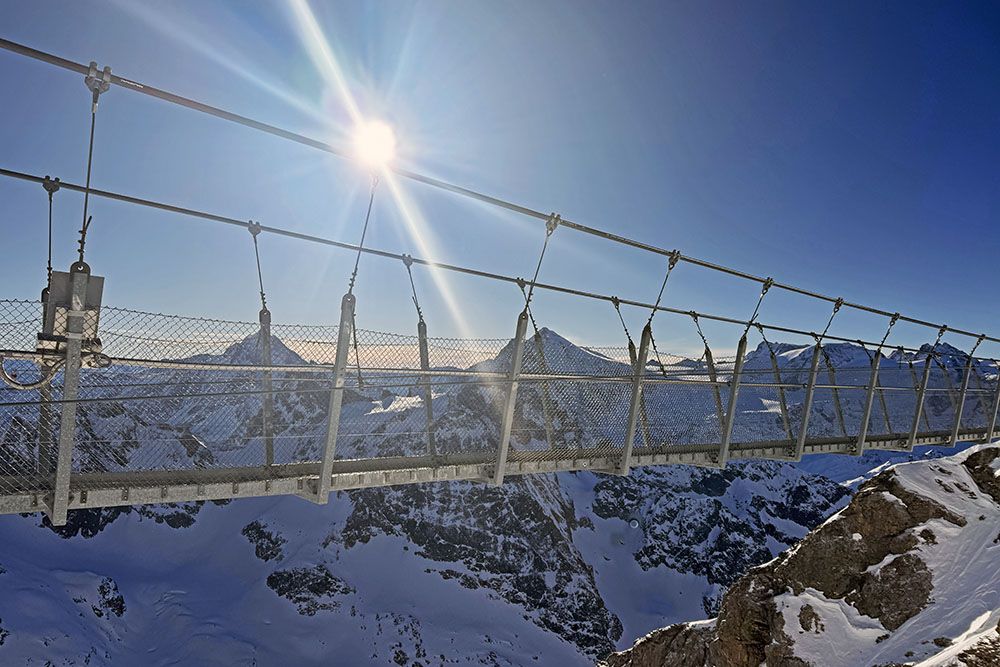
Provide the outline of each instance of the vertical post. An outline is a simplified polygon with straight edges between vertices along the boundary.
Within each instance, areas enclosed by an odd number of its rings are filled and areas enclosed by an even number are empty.
[[[825,362],[827,369],[829,382],[832,387],[832,394],[835,410],[842,435],[846,438],[848,434],[841,401],[840,400],[839,390],[837,388],[837,381],[834,367],[832,363],[826,355],[824,355]]]
[[[46,384],[38,389],[40,402],[37,429],[38,438],[37,467],[39,475],[46,476],[51,475],[54,471],[53,444],[53,435],[52,426],[53,420],[52,389],[50,384]],[[53,371],[49,364],[40,362],[38,367],[43,377],[47,375]]]
[[[794,454],[794,461],[800,461],[803,455],[805,443],[807,436],[811,411],[819,369],[819,364],[822,353],[821,343],[817,342],[813,354],[809,373],[809,377],[802,406],[802,415],[800,431],[796,442],[796,446]]]
[[[544,425],[546,433],[546,440],[549,450],[554,449],[554,433],[553,420],[551,412],[551,396],[549,384],[547,379],[542,379],[542,403],[544,419]],[[540,332],[536,330],[533,339],[533,343],[538,356],[542,372],[547,375],[550,371],[544,353],[544,344]]]
[[[972,372],[972,365],[974,360],[971,353],[965,366],[958,404],[955,410],[955,419],[951,434],[951,442],[952,446],[957,444],[963,413]]]
[[[712,383],[712,387],[716,408],[717,417],[721,435],[721,430],[724,428],[725,414],[720,388],[718,384],[718,378],[713,356],[707,344],[705,347],[705,355],[709,381]]]
[[[272,372],[269,367],[263,374],[264,391],[262,413],[262,430],[265,447],[265,464],[271,467],[274,463],[273,418],[273,395]],[[261,350],[262,354],[261,360],[264,365],[270,367],[272,363],[271,335],[270,331],[271,314],[265,306],[259,312]]]
[[[919,390],[920,385],[919,382],[920,382],[915,371],[911,360],[908,362],[911,378],[912,385],[915,392]],[[925,426],[929,432],[930,430],[930,424],[929,419],[926,413],[924,413],[923,418]]]
[[[66,327],[66,361],[63,372],[62,405],[52,504],[49,513],[50,522],[56,526],[65,525],[67,520],[72,464],[72,452],[75,433],[84,330],[84,324],[90,267],[82,261],[73,264],[71,268],[71,292]]]
[[[633,367],[632,393],[628,418],[626,436],[622,456],[616,471],[618,474],[627,476],[630,470],[633,445],[642,403],[642,391],[645,368],[651,337],[651,326],[647,324],[642,333],[637,357]]]
[[[725,467],[729,457],[730,444],[737,407],[738,392],[741,379],[747,342],[747,337],[745,333],[739,341],[730,385],[729,402],[721,436],[720,449],[718,453],[716,462],[719,467]]]
[[[349,292],[342,297],[341,314],[335,360],[333,384],[331,389],[328,412],[328,427],[315,496],[309,499],[318,504],[327,504],[332,480],[332,470],[335,457],[335,451],[342,405],[347,362],[353,326],[353,317],[355,305],[355,297]]]
[[[778,386],[779,405],[783,428],[787,436],[789,443],[795,439],[792,431],[789,417],[785,389],[781,386],[782,380],[780,371],[776,356],[769,346],[769,351],[773,374],[775,382]]]
[[[430,370],[429,359],[429,351],[426,325],[422,317],[418,322],[418,335],[420,366],[423,373],[420,382],[422,395],[426,413],[428,451],[431,456],[437,456],[433,428],[433,416],[432,391],[429,377],[426,373]]]
[[[646,448],[650,447],[651,440],[651,436],[646,405],[644,394],[640,401],[641,408],[639,417],[641,425],[641,435],[643,442],[643,446]],[[628,343],[628,349],[630,364],[633,367],[637,364],[638,354],[634,342],[630,339]],[[646,366],[644,361],[643,366]]]
[[[508,380],[508,389],[502,414],[502,421],[495,468],[492,475],[492,483],[498,486],[503,483],[511,436],[518,384],[523,359],[524,341],[528,320],[527,308],[521,312],[517,322]]]
[[[983,443],[988,443],[992,441],[997,419],[998,410],[1000,410],[1000,365],[998,365],[998,373],[992,408],[988,422],[988,426]]]
[[[859,427],[859,433],[854,447],[849,453],[856,456],[862,455],[864,451],[867,434],[877,386],[881,356],[881,348],[876,351],[871,363],[872,370],[867,389],[864,409]]]
[[[929,352],[925,360],[925,365],[920,384],[918,389],[914,416],[907,444],[907,451],[912,451],[914,447],[923,410],[926,391],[930,380],[932,357],[932,352]]]

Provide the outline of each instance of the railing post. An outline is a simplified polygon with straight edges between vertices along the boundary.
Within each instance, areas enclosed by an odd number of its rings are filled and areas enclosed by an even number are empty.
[[[932,352],[927,355],[920,385],[917,391],[916,403],[914,417],[906,447],[906,451],[912,451],[915,445],[924,403],[926,392],[930,379],[932,359]]]
[[[815,347],[811,363],[806,391],[802,405],[802,415],[800,431],[796,443],[795,451],[793,457],[795,461],[800,461],[803,455],[805,443],[807,436],[810,417],[819,370],[819,364],[822,353],[822,344],[818,342]]]
[[[708,377],[712,387],[716,408],[716,412],[720,430],[720,435],[724,428],[725,418],[725,413],[721,395],[721,391],[719,386],[716,368],[714,362],[714,358],[708,346],[706,344],[705,351],[706,366],[708,373]]]
[[[858,457],[863,454],[873,405],[878,382],[878,377],[881,358],[881,349],[876,351],[871,363],[872,367],[872,371],[867,389],[864,409],[859,428],[859,433],[854,448],[847,453]]]
[[[554,449],[554,430],[551,406],[551,396],[549,384],[547,379],[542,379],[542,391],[541,395],[544,419],[544,424],[546,435],[546,440],[549,450]],[[538,355],[542,373],[548,375],[550,371],[544,353],[544,345],[541,334],[536,330],[533,339],[533,344],[537,355]]]
[[[51,385],[47,383],[38,389],[40,402],[37,429],[38,438],[37,469],[39,474],[46,476],[53,474],[55,466],[55,460],[53,456],[53,407],[51,402],[53,397]],[[43,377],[47,376],[52,372],[51,365],[40,361],[39,369]]]
[[[630,468],[633,446],[642,404],[643,381],[650,342],[652,336],[651,327],[647,324],[642,333],[638,353],[633,368],[633,374],[632,391],[625,439],[622,456],[616,470],[617,474],[628,476]]]
[[[265,447],[265,464],[271,467],[274,463],[273,420],[273,386],[271,369],[266,369],[263,374],[264,393],[263,398],[262,421],[262,430]],[[265,306],[259,312],[261,351],[261,360],[264,365],[270,367],[272,363],[271,332],[270,328],[271,322],[271,314]]]
[[[420,366],[423,373],[420,380],[420,386],[426,413],[428,451],[431,456],[437,456],[433,427],[433,416],[432,393],[430,378],[426,373],[430,371],[427,331],[425,321],[421,318],[418,322],[418,335]]]
[[[643,442],[643,446],[647,448],[650,446],[651,436],[644,394],[640,401],[641,408],[639,417],[641,426],[641,434]],[[630,364],[633,368],[636,365],[638,357],[637,350],[633,341],[629,338],[628,349]]]
[[[992,441],[994,432],[996,425],[998,411],[1000,411],[1000,365],[998,365],[998,372],[992,407],[985,436],[983,443],[988,443]]]
[[[335,360],[333,384],[331,388],[328,412],[328,427],[315,496],[309,499],[318,504],[327,504],[332,480],[332,473],[342,405],[348,355],[352,333],[355,298],[352,293],[346,293],[342,299],[341,314]]]
[[[824,354],[824,359],[827,369],[828,379],[832,389],[832,396],[835,410],[842,435],[846,438],[848,435],[838,388],[835,370],[833,365],[828,356]]]
[[[523,360],[524,341],[528,320],[527,308],[520,313],[517,323],[508,379],[508,387],[504,406],[495,468],[492,475],[492,484],[500,486],[503,482],[511,437],[519,377]]]
[[[728,461],[731,438],[737,407],[738,392],[741,379],[747,342],[747,337],[745,333],[739,341],[732,377],[730,383],[729,403],[721,436],[720,448],[715,463],[720,467],[725,467]]]
[[[955,411],[955,420],[951,434],[951,442],[952,446],[957,444],[963,413],[972,372],[972,367],[974,360],[973,356],[970,354],[964,369],[964,373],[960,391],[959,399]]]
[[[63,370],[63,380],[62,403],[54,483],[53,498],[49,513],[50,522],[55,526],[65,525],[67,521],[72,465],[72,453],[75,433],[82,355],[87,298],[90,269],[84,262],[75,262],[70,269],[70,299],[69,308],[66,312],[66,333],[65,364]]]
[[[778,386],[779,406],[783,427],[789,442],[792,442],[795,438],[792,430],[788,412],[786,394],[783,386],[779,386],[782,384],[782,378],[776,355],[773,352],[769,346],[768,346],[774,379]]]

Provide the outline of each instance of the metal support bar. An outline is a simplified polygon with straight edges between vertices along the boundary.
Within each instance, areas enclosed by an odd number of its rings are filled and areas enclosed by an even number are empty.
[[[996,383],[996,387],[992,404],[992,408],[988,422],[988,428],[986,432],[984,442],[989,444],[993,439],[993,435],[996,425],[998,411],[1000,411],[1000,372],[998,372]],[[998,367],[998,371],[1000,371],[1000,367]]]
[[[744,359],[747,345],[747,337],[745,333],[741,338],[738,345],[730,387],[729,402],[721,436],[721,441],[716,463],[720,467],[725,467],[728,461],[731,438],[737,407],[738,392],[744,363]]]
[[[795,461],[800,461],[803,455],[807,436],[811,410],[814,398],[815,388],[818,376],[820,359],[822,355],[822,348],[821,343],[817,343],[814,349],[809,373],[809,377],[802,405],[802,414],[800,431],[797,438],[795,451],[793,457]]]
[[[308,498],[318,504],[327,504],[332,481],[332,474],[344,389],[347,363],[353,327],[355,303],[355,297],[350,292],[342,297],[341,313],[335,359],[333,383],[331,388],[328,412],[328,428],[315,495]]]
[[[434,417],[433,415],[432,392],[429,375],[422,375],[420,381],[421,392],[426,413],[426,420],[428,451],[431,456],[436,456],[436,449],[433,426]],[[418,334],[420,365],[422,371],[430,371],[427,329],[425,321],[421,318],[418,322]]]
[[[911,360],[908,364],[911,376],[912,385],[915,392],[919,391],[920,381],[912,364]],[[923,418],[926,430],[930,431],[930,424],[928,416],[925,411],[923,414]]]
[[[80,374],[82,363],[82,345],[90,268],[83,262],[76,262],[71,268],[71,285],[70,308],[67,312],[66,337],[66,362],[63,369],[63,380],[62,405],[52,504],[49,509],[49,519],[54,526],[66,525],[69,502],[73,444],[75,433]]]
[[[866,439],[877,386],[879,369],[882,356],[880,350],[877,350],[871,362],[872,370],[867,389],[863,413],[860,421],[859,432],[855,445],[848,453],[859,457],[864,452]]]
[[[925,396],[929,384],[932,365],[931,353],[928,353],[925,363],[924,369],[919,387],[917,391],[917,396],[914,417],[906,447],[906,451],[912,451],[916,442],[921,416],[923,412]]]
[[[39,476],[47,476],[53,474],[55,467],[55,459],[53,455],[53,431],[52,426],[53,422],[52,389],[51,384],[47,383],[38,388],[40,402],[37,429],[38,442],[37,461]],[[43,377],[51,373],[51,366],[46,363],[39,363],[39,370]]]
[[[837,383],[835,369],[828,357],[824,355],[825,363],[827,367],[829,382],[832,388],[832,393],[835,410],[842,435],[846,438],[848,434],[841,401]]]
[[[790,442],[794,441],[795,437],[792,430],[788,410],[785,389],[781,384],[782,382],[781,374],[776,355],[769,348],[771,364],[775,382],[778,386],[779,406],[783,428]]]
[[[495,468],[492,473],[492,483],[498,486],[503,483],[511,436],[518,384],[518,380],[523,362],[524,340],[528,322],[527,307],[519,315],[516,328],[511,359],[508,389],[502,414],[502,421]]]
[[[724,429],[725,413],[721,395],[721,390],[718,381],[716,368],[714,362],[714,358],[707,344],[705,347],[705,357],[708,376],[712,386],[716,408],[716,411],[720,432]]]
[[[633,365],[633,377],[632,392],[626,434],[622,456],[616,471],[619,475],[628,475],[631,466],[632,452],[642,401],[643,380],[645,373],[645,368],[651,337],[651,327],[648,323],[643,329],[636,361]]]
[[[951,433],[951,441],[954,445],[958,443],[958,435],[960,427],[972,372],[972,365],[975,359],[970,355],[964,369],[958,403],[955,410],[955,419]]]
[[[274,462],[273,416],[274,412],[272,374],[271,370],[264,370],[263,379],[264,390],[262,412],[262,431],[265,447],[265,465],[272,466]],[[271,329],[271,314],[267,308],[262,308],[259,313],[261,353],[261,362],[266,366],[272,366]]]
[[[548,380],[542,380],[542,403],[547,446],[550,450],[554,449],[554,431],[551,404],[551,394]],[[541,365],[542,374],[549,375],[549,370],[544,353],[544,344],[540,333],[536,331],[533,337],[533,343]]]
[[[643,446],[647,448],[651,446],[651,434],[649,424],[645,395],[643,394],[640,400],[640,416],[641,434],[643,442]],[[631,366],[635,366],[637,362],[638,356],[637,350],[633,341],[629,338],[628,346],[629,358]]]

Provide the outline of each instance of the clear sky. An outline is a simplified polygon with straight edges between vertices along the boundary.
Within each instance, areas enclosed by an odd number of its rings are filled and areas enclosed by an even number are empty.
[[[629,2],[312,2],[310,11],[360,113],[392,123],[400,141],[400,163],[440,178],[664,247],[857,301],[977,331],[1000,332],[996,293],[1000,260],[1000,7],[993,3]],[[293,3],[273,2],[4,2],[0,36],[72,59],[110,65],[115,73],[346,146],[352,125],[345,95],[322,65],[322,49]],[[351,242],[359,237],[369,178],[356,164],[115,87],[102,97],[98,118],[93,185]],[[107,276],[105,303],[144,310],[254,320],[258,308],[250,234],[242,230],[96,199],[87,257],[95,272]],[[380,186],[368,242],[374,246],[530,278],[545,233],[539,223],[400,180],[407,217],[387,185]],[[84,182],[90,99],[80,76],[1,51],[0,166]],[[262,235],[264,278],[275,322],[334,323],[354,258],[348,252]],[[654,301],[666,260],[560,228],[552,239],[541,280]],[[517,287],[445,274],[451,307],[431,275],[421,269],[415,276],[432,335],[510,336],[519,307]],[[34,299],[44,283],[46,195],[37,185],[0,178],[1,296]],[[416,326],[403,266],[390,260],[363,257],[357,293],[359,327],[408,332]],[[666,304],[746,318],[753,308],[758,287],[681,264],[667,289]],[[536,319],[580,342],[618,344],[623,334],[609,304],[539,293]],[[761,320],[819,330],[830,308],[775,291],[765,299]],[[83,197],[63,191],[56,201],[56,267],[72,262]],[[660,350],[694,351],[694,329],[685,318],[657,315]],[[879,339],[886,323],[881,317],[843,314],[833,332]],[[708,326],[705,331],[720,349],[734,349],[739,330]],[[917,343],[934,334],[899,325],[897,342]],[[636,332],[647,314],[629,309],[625,315]]]

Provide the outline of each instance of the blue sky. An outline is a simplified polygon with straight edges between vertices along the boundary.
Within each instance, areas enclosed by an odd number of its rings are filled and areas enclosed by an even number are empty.
[[[312,11],[362,113],[391,122],[400,140],[400,163],[446,180],[648,242],[815,290],[976,331],[1000,332],[995,293],[1000,262],[1000,87],[1000,9],[985,3],[621,3],[577,2],[312,3]],[[299,21],[286,3],[123,2],[6,3],[0,35],[75,60],[108,64],[119,74],[345,146],[352,126],[342,96],[312,58]],[[93,185],[351,242],[357,241],[367,198],[368,174],[355,164],[114,87],[100,102]],[[87,257],[95,272],[107,276],[105,303],[146,310],[253,320],[258,308],[251,240],[245,231],[97,199]],[[544,234],[540,223],[403,181],[401,187],[418,222],[407,224],[388,188],[380,186],[368,242],[375,247],[530,277]],[[4,101],[0,126],[0,166],[83,182],[90,101],[80,77],[3,51]],[[263,235],[264,280],[275,322],[334,323],[354,258],[346,252]],[[553,237],[541,279],[653,302],[666,260],[560,229]],[[426,270],[415,275],[432,334],[503,337],[511,334],[521,298],[516,287],[446,274],[453,301],[451,309]],[[2,179],[3,297],[34,298],[44,284],[46,199],[40,186]],[[357,323],[365,328],[409,332],[415,325],[404,268],[396,261],[362,258]],[[742,318],[752,311],[758,287],[683,264],[671,279],[664,303]],[[539,293],[534,310],[538,321],[584,343],[619,344],[622,330],[609,304]],[[775,291],[765,299],[761,320],[819,330],[826,322],[829,306]],[[62,191],[56,201],[56,266],[69,265],[82,210],[82,197]],[[657,315],[660,350],[695,350],[694,328],[685,318]],[[879,339],[886,325],[884,318],[844,312],[833,333]],[[706,326],[712,344],[731,351],[740,332],[728,326]],[[914,344],[934,334],[899,324],[893,340]],[[647,314],[630,309],[625,314],[636,332]]]

